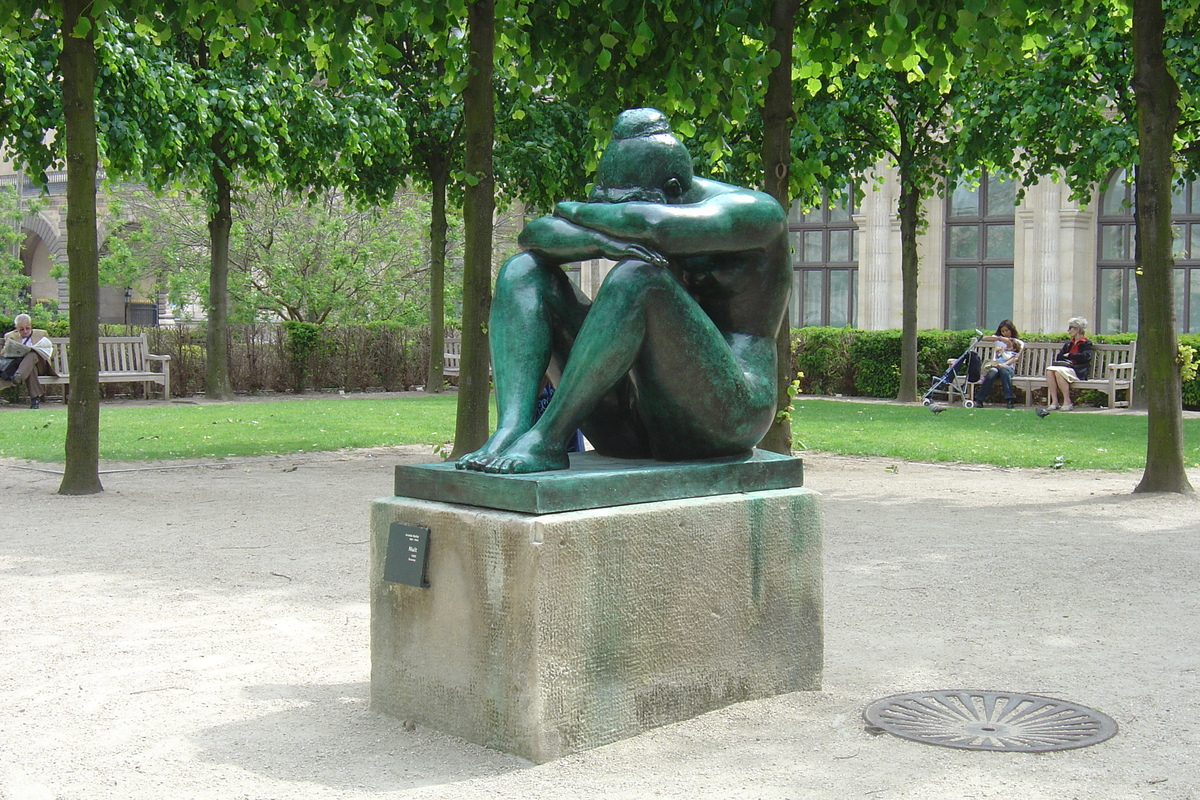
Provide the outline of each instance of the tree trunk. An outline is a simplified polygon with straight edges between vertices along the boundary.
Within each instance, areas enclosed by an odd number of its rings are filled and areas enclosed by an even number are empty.
[[[1175,172],[1172,161],[1174,138],[1180,115],[1178,87],[1166,64],[1164,53],[1164,15],[1161,0],[1133,0],[1134,89],[1137,111],[1139,160],[1135,188],[1135,218],[1136,222],[1139,306],[1145,309],[1139,334],[1139,349],[1146,374],[1148,423],[1146,468],[1135,492],[1193,492],[1183,465],[1181,380],[1177,360],[1178,346],[1175,328],[1173,242],[1171,216],[1171,183]]]
[[[464,200],[464,254],[462,343],[455,441],[451,459],[479,449],[487,438],[490,387],[488,337],[487,326],[491,303],[492,230],[494,205],[494,178],[492,164],[494,118],[493,64],[495,11],[494,0],[468,0],[468,34],[469,60],[467,84],[464,93],[465,169],[467,184]]]
[[[67,155],[67,242],[70,315],[69,319],[71,388],[68,405],[64,474],[58,492],[65,495],[94,494],[103,490],[99,477],[99,367],[98,332],[99,291],[96,198],[97,146],[95,115],[96,68],[94,42],[94,20],[90,20],[90,4],[84,0],[63,0],[62,43],[60,58],[65,139]],[[82,17],[93,25],[85,37],[76,37],[71,34]]]
[[[902,168],[900,197],[898,207],[901,237],[902,307],[902,328],[900,382],[897,398],[898,402],[915,402],[917,398],[917,310],[918,264],[917,237],[918,232],[921,195],[920,189],[912,179],[907,177]]]
[[[206,331],[206,356],[205,394],[208,399],[228,400],[234,397],[228,373],[228,282],[230,233],[232,225],[231,194],[231,180],[225,169],[223,161],[223,146],[218,136],[214,136],[212,147],[215,157],[211,172],[215,194],[215,208],[209,222],[211,256]]]
[[[440,393],[444,385],[444,289],[447,230],[446,201],[448,172],[447,161],[439,155],[433,158],[429,165],[432,199],[430,230],[430,354],[425,392]]]
[[[791,82],[793,33],[799,0],[775,0],[772,8],[770,26],[774,32],[770,48],[779,54],[779,61],[769,75],[763,110],[764,127],[762,156],[765,191],[772,196],[787,210],[790,206],[789,187],[791,122],[793,114]],[[776,342],[777,360],[777,411],[775,422],[759,444],[760,448],[790,455],[792,441],[790,421],[791,395],[789,391],[793,378],[794,364],[790,343],[790,320],[786,305],[784,317]]]

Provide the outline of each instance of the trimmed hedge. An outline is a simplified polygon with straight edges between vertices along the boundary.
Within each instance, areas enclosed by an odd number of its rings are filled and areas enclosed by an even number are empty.
[[[800,387],[803,393],[883,398],[893,398],[898,394],[901,351],[901,332],[897,330],[869,331],[845,328],[805,327],[791,331],[795,370],[804,374]],[[957,358],[968,346],[975,331],[947,331],[925,330],[918,332],[918,394],[923,394],[946,369],[947,361]],[[1200,409],[1200,375],[1182,385],[1183,405],[1190,409]],[[1088,336],[1095,343],[1123,344],[1136,341],[1136,333]],[[1067,334],[1030,334],[1022,337],[1027,342],[1064,342]],[[1200,334],[1179,334],[1179,344],[1193,346],[1200,354]]]
[[[400,391],[425,384],[429,351],[428,330],[423,326],[405,326],[389,323],[358,325],[262,324],[229,326],[230,380],[236,392],[293,391],[336,389],[360,392],[370,390]],[[894,398],[899,390],[900,330],[868,331],[847,328],[808,327],[791,330],[795,372],[802,372],[801,391],[807,394]],[[100,335],[146,335],[151,352],[172,355],[172,396],[180,397],[204,392],[205,340],[204,327],[149,327],[101,326]],[[918,331],[918,394],[923,394],[948,363],[966,350],[974,331]],[[1190,409],[1200,409],[1200,377],[1182,385],[1183,405]],[[35,327],[45,328],[51,336],[64,337],[70,334],[66,320],[34,320]],[[1136,333],[1089,336],[1094,342],[1120,344],[1136,341]],[[142,389],[132,384],[102,384],[102,396],[111,397]],[[1065,341],[1065,334],[1025,335],[1025,341]],[[1178,343],[1200,349],[1200,334],[1180,334]],[[5,332],[13,328],[11,317],[0,317]]]
[[[248,393],[339,389],[360,392],[371,390],[400,391],[425,384],[428,369],[429,343],[426,327],[381,323],[353,326],[320,326],[295,323],[286,326],[263,324],[229,326],[228,344],[230,381],[235,392]],[[139,327],[119,325],[101,325],[100,336],[146,335],[150,352],[171,356],[171,396],[182,397],[204,392],[205,373],[205,331],[203,325],[192,327]],[[101,384],[101,397],[110,398],[125,395],[141,396],[142,384]],[[57,321],[45,325],[50,336],[68,336],[67,322]],[[12,319],[0,319],[0,323],[7,323],[6,331],[12,329]]]
[[[56,320],[51,320],[31,314],[31,328],[46,330],[48,335],[52,337],[65,337],[69,335],[68,321],[64,319]],[[0,324],[3,328],[0,333],[6,333],[15,329],[15,315],[0,315]]]
[[[1184,407],[1193,410],[1200,410],[1200,372],[1195,378],[1182,384],[1182,395]],[[1197,358],[1200,358],[1200,334],[1179,334],[1179,344],[1190,346],[1196,350]]]
[[[901,355],[901,339],[899,330],[867,331],[845,328],[807,327],[791,331],[795,369],[804,374],[800,389],[807,394],[833,394],[882,398],[895,397],[899,389],[899,374]],[[935,376],[944,372],[947,360],[957,358],[967,347],[974,332],[926,330],[918,332],[918,368],[920,375],[919,389],[924,390]]]

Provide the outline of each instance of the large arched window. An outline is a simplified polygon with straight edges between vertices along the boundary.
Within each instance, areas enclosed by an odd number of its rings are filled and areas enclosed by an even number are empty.
[[[815,326],[845,327],[856,325],[858,261],[858,231],[852,217],[854,210],[853,204],[824,199],[820,206],[806,211],[797,203],[793,205],[789,218],[793,271],[793,288],[790,315],[792,327]]]
[[[1013,309],[1013,275],[1015,228],[1015,183],[983,172],[978,183],[963,180],[958,182],[947,199],[945,327],[950,330],[981,328],[986,330],[994,327],[1002,319],[1011,318]]]
[[[1126,170],[1118,170],[1111,176],[1101,200],[1098,238],[1097,333],[1136,332],[1138,321],[1133,204],[1134,190]],[[1172,206],[1175,270],[1175,309],[1177,330],[1184,332],[1200,332],[1200,181],[1173,186]]]

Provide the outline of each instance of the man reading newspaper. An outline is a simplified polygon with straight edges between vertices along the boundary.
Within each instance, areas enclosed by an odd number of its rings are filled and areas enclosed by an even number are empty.
[[[3,350],[0,350],[0,379],[8,385],[26,385],[30,398],[30,409],[37,409],[44,391],[39,380],[39,375],[57,375],[51,363],[53,345],[45,330],[32,329],[29,315],[21,313],[14,320],[15,329],[5,334]]]

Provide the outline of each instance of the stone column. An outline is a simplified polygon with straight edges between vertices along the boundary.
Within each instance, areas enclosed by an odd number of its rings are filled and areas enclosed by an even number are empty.
[[[868,178],[868,189],[854,219],[859,228],[859,268],[858,327],[867,330],[878,330],[901,327],[902,321],[899,222],[897,213],[898,191],[894,170],[881,168],[884,179],[881,186],[872,178]]]
[[[1073,314],[1093,315],[1095,306],[1095,265],[1096,241],[1095,214],[1091,208],[1083,208],[1070,198],[1070,188],[1062,181],[1056,182],[1046,179],[1029,188],[1016,213],[1016,244],[1014,271],[1014,320],[1021,331],[1047,333],[1065,330],[1066,319]]]

